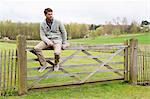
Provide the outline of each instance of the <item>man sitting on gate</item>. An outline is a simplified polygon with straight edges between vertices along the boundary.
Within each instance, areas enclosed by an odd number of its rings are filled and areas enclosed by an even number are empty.
[[[40,25],[40,37],[42,41],[34,47],[34,50],[39,60],[41,66],[39,70],[39,72],[41,72],[45,70],[47,68],[48,64],[42,53],[42,49],[48,48],[49,47],[53,47],[54,51],[54,57],[55,61],[53,62],[55,62],[53,67],[54,71],[60,70],[59,69],[59,60],[62,47],[63,48],[69,45],[66,41],[67,41],[67,33],[63,24],[59,21],[55,19],[54,20],[53,14],[53,10],[50,8],[46,8],[44,11],[45,16],[46,18]]]

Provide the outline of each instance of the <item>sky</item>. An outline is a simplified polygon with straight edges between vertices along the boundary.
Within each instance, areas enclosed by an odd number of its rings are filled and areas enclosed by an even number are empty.
[[[14,22],[41,22],[45,19],[44,12],[43,14],[44,9],[49,7],[53,9],[54,17],[54,18],[59,20],[65,23],[69,23],[74,22],[78,23],[95,24],[104,24],[109,21],[111,21],[114,19],[118,19],[118,17],[123,20],[123,17],[126,17],[128,21],[128,25],[129,24],[133,21],[135,21],[139,23],[143,20],[148,20],[150,23],[150,0],[0,0],[0,21],[5,20],[11,20]]]

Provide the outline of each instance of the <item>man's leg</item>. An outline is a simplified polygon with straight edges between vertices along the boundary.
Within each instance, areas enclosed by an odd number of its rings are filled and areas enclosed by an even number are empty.
[[[35,52],[39,60],[40,65],[43,66],[39,69],[39,73],[40,72],[44,71],[47,66],[47,63],[45,57],[43,56],[42,49],[44,49],[48,47],[42,40],[41,42],[34,47]]]
[[[57,71],[59,70],[59,63],[58,65],[59,62],[61,50],[61,46],[63,45],[60,44],[54,44],[54,54],[55,58],[54,56],[55,62],[54,70]]]

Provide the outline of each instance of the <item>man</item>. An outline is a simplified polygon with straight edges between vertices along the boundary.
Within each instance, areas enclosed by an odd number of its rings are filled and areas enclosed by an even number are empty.
[[[44,11],[45,16],[46,18],[40,25],[40,36],[42,41],[34,47],[34,50],[39,60],[41,66],[39,70],[39,72],[41,72],[45,70],[47,68],[48,64],[42,53],[42,49],[48,48],[49,47],[53,47],[54,49],[54,57],[55,55],[54,60],[55,58],[54,69],[55,71],[59,70],[59,64],[58,66],[61,50],[61,48],[67,46],[67,35],[64,25],[59,21],[54,19],[53,16],[53,10],[50,8],[46,8]]]

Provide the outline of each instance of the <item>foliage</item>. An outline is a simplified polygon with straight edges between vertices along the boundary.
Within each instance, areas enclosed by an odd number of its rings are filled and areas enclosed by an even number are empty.
[[[0,24],[0,30],[1,38],[4,37],[9,37],[11,39],[16,39],[16,36],[19,34],[26,35],[26,38],[29,39],[39,39],[39,23],[20,23],[22,22],[15,23],[9,20],[5,21],[1,21]]]
[[[119,36],[117,35],[121,34],[121,29],[117,27],[115,27],[114,29],[113,27],[112,34]]]
[[[96,30],[91,30],[90,33],[89,33],[91,38],[94,39],[98,36],[98,34]]]
[[[131,33],[135,33],[139,31],[140,31],[138,24],[136,22],[132,22],[130,26],[129,27],[129,32]]]
[[[123,34],[127,34],[141,32],[148,32],[150,31],[150,27],[149,22],[145,21],[142,21],[140,26],[137,22],[134,21],[130,24],[128,24],[127,20],[125,17],[121,19],[122,18],[117,17],[117,18],[112,20],[112,21],[107,22],[104,24],[94,25],[96,24],[85,24],[73,23],[65,24],[66,30],[68,33],[68,39],[86,38],[90,38],[88,37],[94,38],[98,36],[105,35],[118,35],[116,36]],[[39,32],[40,23],[25,23],[18,22],[16,23],[11,21],[11,20],[7,20],[5,21],[1,21],[0,24],[0,39],[1,39],[5,37],[9,37],[9,39],[13,39],[14,40],[18,34],[22,34],[27,36],[25,37],[29,40],[39,40],[40,38]]]
[[[66,26],[66,30],[68,34],[68,37],[69,39],[82,38],[87,35],[89,30],[88,29],[88,25],[84,24],[72,23],[64,25]]]
[[[100,27],[96,29],[97,34],[100,36],[100,35],[104,35],[105,33],[104,28],[102,27]]]

